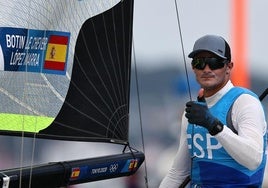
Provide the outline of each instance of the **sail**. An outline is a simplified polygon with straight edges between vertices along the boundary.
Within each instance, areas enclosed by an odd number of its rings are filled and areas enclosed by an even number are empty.
[[[131,55],[133,15],[133,0],[100,0],[96,1],[82,0],[73,0],[69,1],[63,0],[1,0],[0,5],[0,99],[0,134],[5,135],[75,141],[107,142],[124,145],[123,153],[119,154],[90,158],[33,165],[29,166],[10,169],[1,169],[0,174],[0,187],[10,188],[25,187],[61,187],[76,184],[131,175],[135,173],[144,161],[144,154],[130,147],[128,140]]]
[[[8,0],[0,2],[0,55],[0,103],[0,126],[1,134],[14,135],[34,136],[43,138],[69,140],[114,142],[124,144],[128,142],[129,101],[132,30],[133,2],[129,0],[122,1],[102,0],[95,1],[77,0],[68,1],[64,0]]]

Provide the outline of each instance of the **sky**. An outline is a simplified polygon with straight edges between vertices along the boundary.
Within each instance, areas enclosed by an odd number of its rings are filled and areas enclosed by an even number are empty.
[[[141,67],[154,68],[164,67],[168,65],[183,66],[183,53],[186,55],[186,60],[189,61],[187,57],[196,39],[206,34],[215,34],[223,36],[227,40],[231,46],[231,21],[232,17],[231,12],[231,0],[220,1],[210,0],[185,0],[177,1],[182,37],[182,43],[181,42],[175,5],[175,0],[136,0],[134,14],[134,38],[135,54],[137,62],[146,60],[146,63],[142,63]],[[268,26],[265,20],[268,16],[267,8],[268,6],[268,1],[262,0],[257,1],[251,0],[247,0],[248,4],[247,14],[248,52],[247,58],[249,62],[249,69],[255,73],[266,75],[266,70],[262,68],[266,65],[266,45],[268,42]],[[183,43],[184,49],[184,53],[181,47]],[[162,60],[165,60],[165,65]]]

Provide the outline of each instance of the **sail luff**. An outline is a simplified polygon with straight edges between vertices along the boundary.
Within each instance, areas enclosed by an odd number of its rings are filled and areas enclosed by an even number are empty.
[[[126,37],[130,39],[130,43],[129,41],[127,49],[128,50],[126,54],[128,54],[126,59],[124,60],[132,62],[132,51],[133,29],[129,32],[125,32],[125,31],[123,28],[125,35],[128,35],[128,37]],[[127,70],[128,70],[126,84],[131,85],[131,63],[127,65]],[[129,101],[130,99],[130,86],[126,92],[126,101]],[[133,28],[133,21],[131,22],[127,22],[125,23],[122,21],[124,23],[121,24],[129,24],[130,29],[131,28]],[[132,3],[132,5],[130,7],[130,11],[132,11],[133,13],[134,7],[134,3]],[[130,20],[133,20],[133,15],[134,14],[130,14]],[[131,106],[128,106],[128,115],[130,110],[129,107]],[[124,13],[122,19],[123,20],[125,16]],[[129,132],[127,132],[127,133],[129,137]],[[126,49],[125,46],[124,49]],[[128,121],[129,123],[129,120]]]

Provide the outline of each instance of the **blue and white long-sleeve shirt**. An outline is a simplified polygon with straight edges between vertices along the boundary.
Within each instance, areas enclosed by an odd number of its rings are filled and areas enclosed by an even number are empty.
[[[213,187],[218,186],[226,187],[226,183],[230,183],[229,187],[240,187],[239,183],[244,184],[249,184],[254,182],[260,185],[263,178],[263,173],[265,165],[265,144],[264,137],[266,134],[266,124],[264,112],[260,101],[255,97],[247,93],[239,95],[233,104],[231,117],[233,125],[238,134],[234,133],[231,129],[224,125],[224,130],[213,137],[202,127],[196,125],[193,132],[188,130],[189,135],[187,133],[188,121],[183,115],[181,127],[180,145],[171,169],[161,183],[160,188],[169,187],[169,188],[178,187],[187,176],[191,174],[192,182],[194,184],[201,184],[201,187],[206,187],[205,184],[208,184]],[[235,86],[229,81],[226,86],[214,95],[206,99],[208,107],[212,110],[218,105],[225,105],[219,101],[228,92]],[[218,117],[215,110],[215,116],[220,119],[222,123],[226,124],[226,115]],[[236,168],[237,171],[233,173],[227,173],[225,169],[230,167]],[[218,165],[209,165],[208,161],[212,163],[214,162]],[[244,178],[250,178],[247,180],[243,180],[241,175],[245,175]],[[228,158],[221,160],[223,156]],[[218,176],[223,176],[220,180]],[[226,173],[219,174],[221,171]],[[206,170],[197,170],[202,168]],[[260,174],[256,176],[255,172]],[[191,161],[191,157],[193,157],[193,161]],[[227,159],[231,159],[229,162]]]

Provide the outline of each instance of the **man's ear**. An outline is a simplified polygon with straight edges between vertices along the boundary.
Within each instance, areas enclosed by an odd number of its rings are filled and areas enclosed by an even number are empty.
[[[231,70],[233,68],[234,64],[231,60],[227,65],[227,68],[228,66]]]
[[[230,74],[231,71],[234,65],[234,64],[231,60],[227,65],[227,69],[226,74]]]

